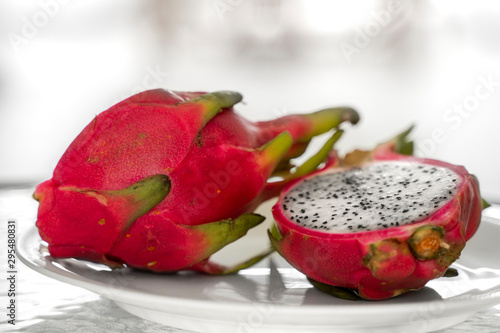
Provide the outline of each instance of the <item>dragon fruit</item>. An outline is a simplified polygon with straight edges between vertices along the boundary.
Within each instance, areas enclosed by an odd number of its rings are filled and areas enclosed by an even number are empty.
[[[409,291],[421,289],[429,280],[443,276],[449,267],[459,256],[467,241],[472,237],[479,225],[483,203],[480,197],[478,180],[463,167],[436,160],[415,157],[399,153],[412,151],[412,142],[406,140],[409,130],[394,139],[378,146],[372,151],[355,151],[338,160],[334,167],[319,171],[287,185],[272,210],[278,227],[269,236],[276,249],[290,264],[306,275],[314,286],[321,290],[343,298],[377,300],[387,299]]]
[[[215,274],[229,273],[251,264],[266,255],[268,251],[236,267],[224,267],[209,260],[212,254],[246,234],[248,230],[262,222],[264,218],[251,212],[263,201],[277,195],[286,184],[295,178],[313,171],[323,162],[342,131],[336,131],[320,152],[303,165],[294,168],[290,160],[303,153],[312,137],[336,128],[345,120],[355,124],[359,118],[357,113],[349,108],[326,109],[310,114],[286,116],[275,120],[254,123],[242,118],[231,107],[243,98],[237,92],[175,92],[163,90],[151,90],[132,96],[98,115],[78,136],[68,148],[54,170],[53,177],[37,186],[33,197],[39,201],[37,228],[53,257],[71,257],[106,264],[112,267],[126,265],[139,269],[161,272],[192,270]],[[267,179],[278,173],[282,176],[278,182],[271,182]]]

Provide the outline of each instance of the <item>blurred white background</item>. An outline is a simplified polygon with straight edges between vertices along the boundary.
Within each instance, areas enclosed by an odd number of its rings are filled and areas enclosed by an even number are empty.
[[[136,92],[159,87],[175,90],[206,91],[229,89],[242,92],[246,103],[237,110],[252,120],[268,119],[295,112],[307,112],[329,106],[351,105],[362,114],[362,122],[346,134],[339,145],[341,152],[357,147],[369,148],[413,124],[417,125],[413,134],[419,155],[437,158],[464,165],[479,177],[485,198],[500,204],[500,1],[406,0],[347,1],[315,0],[220,0],[134,1],[130,0],[88,1],[49,0],[29,1],[0,0],[0,184],[38,182],[49,178],[61,155],[74,138],[95,115]]]

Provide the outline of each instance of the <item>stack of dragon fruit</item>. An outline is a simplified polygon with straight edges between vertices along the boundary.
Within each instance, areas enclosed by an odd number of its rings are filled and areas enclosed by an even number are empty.
[[[289,115],[269,121],[251,122],[236,113],[232,107],[243,99],[239,93],[227,91],[209,93],[195,92],[176,92],[158,89],[140,93],[125,100],[96,116],[69,146],[54,170],[53,177],[37,186],[33,197],[40,202],[36,226],[53,257],[81,259],[104,264],[114,268],[123,266],[156,272],[172,272],[190,270],[212,274],[229,274],[252,265],[275,250],[293,266],[306,275],[315,287],[337,296],[377,300],[391,298],[407,291],[420,289],[430,280],[443,276],[478,228],[483,206],[477,179],[462,167],[439,161],[411,156],[412,144],[408,139],[408,131],[368,151],[356,150],[342,157],[338,155],[334,146],[341,136],[343,123],[357,124],[359,113],[348,107],[329,108],[310,113]],[[272,211],[277,224],[269,234],[272,246],[264,252],[233,267],[226,267],[210,260],[211,255],[242,237],[252,228],[264,221],[264,217],[253,212],[261,203],[275,197],[279,197]],[[324,133],[331,133],[323,146],[300,165],[295,164],[296,159],[303,155],[312,139]]]

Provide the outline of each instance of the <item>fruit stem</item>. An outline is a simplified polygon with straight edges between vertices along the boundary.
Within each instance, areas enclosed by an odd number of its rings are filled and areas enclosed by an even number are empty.
[[[179,104],[199,104],[203,105],[203,123],[205,124],[216,115],[221,112],[223,108],[231,107],[241,101],[243,97],[240,93],[232,91],[219,91],[202,95],[186,101]]]
[[[408,138],[409,133],[413,130],[414,126],[415,125],[411,125],[408,129],[404,131],[395,137],[396,146],[395,147],[395,152],[405,155],[413,155],[413,141],[409,141]]]
[[[263,146],[259,148],[260,153],[262,161],[261,166],[268,167],[273,170],[277,167],[282,159],[286,154],[289,150],[292,145],[292,138],[288,131],[284,131]]]
[[[247,213],[248,214],[243,214],[236,218],[224,220],[198,225],[194,225],[184,226],[186,229],[197,232],[203,235],[207,242],[206,248],[200,256],[199,260],[207,258],[227,245],[244,236],[248,230],[258,225],[264,221],[265,217],[257,214]]]
[[[352,300],[356,301],[362,299],[354,291],[348,288],[334,286],[330,285],[320,282],[308,277],[308,280],[314,287],[322,292],[326,293],[335,297],[347,300]]]
[[[483,210],[491,206],[486,200],[482,198],[482,208]]]
[[[443,275],[443,277],[455,277],[459,275],[458,271],[454,268],[451,267],[447,269]]]
[[[272,246],[260,253],[248,259],[243,262],[237,264],[230,267],[226,267],[213,262],[209,260],[204,260],[192,266],[191,270],[211,275],[225,275],[234,274],[241,270],[252,266],[259,262],[275,251]]]
[[[347,121],[353,124],[357,124],[360,118],[358,113],[353,109],[349,107],[338,107],[334,108],[329,108],[314,112],[309,114],[305,114],[304,117],[310,121],[311,125],[311,131],[302,137],[299,141],[309,141],[315,136],[325,133],[334,128],[336,128],[343,122]]]
[[[340,138],[344,133],[342,130],[338,130],[329,139],[318,152],[306,161],[301,165],[297,167],[295,171],[291,176],[291,178],[295,179],[303,176],[310,173],[318,167],[325,159],[333,148],[335,144]]]
[[[231,107],[241,101],[243,97],[240,93],[232,91],[218,91],[207,95],[212,95],[217,99],[220,107],[223,108]]]
[[[289,170],[276,173],[272,175],[280,177],[282,179],[272,182],[268,182],[263,191],[263,200],[266,200],[278,195],[281,190],[291,181],[295,180],[312,172],[322,163],[326,161],[335,144],[343,134],[343,130],[337,130],[316,154],[311,157],[301,165],[296,167],[293,173]]]

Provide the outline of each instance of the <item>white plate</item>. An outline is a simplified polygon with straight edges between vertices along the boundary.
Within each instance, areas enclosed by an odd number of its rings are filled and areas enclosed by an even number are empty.
[[[368,330],[372,332],[426,332],[445,328],[460,323],[479,310],[500,303],[500,242],[500,224],[497,219],[484,218],[478,232],[467,245],[460,260],[453,266],[459,270],[459,277],[442,278],[429,282],[426,287],[417,292],[411,292],[390,300],[376,302],[364,301],[349,301],[333,298],[312,288],[303,275],[292,268],[276,254],[255,267],[241,271],[238,275],[218,277],[194,274],[175,274],[161,275],[125,269],[111,270],[104,266],[72,259],[53,259],[48,253],[34,227],[19,240],[18,253],[23,262],[33,269],[52,278],[87,289],[114,301],[123,309],[142,318],[175,327],[200,332],[267,332],[356,332]],[[250,237],[241,239],[238,243],[252,242]]]

